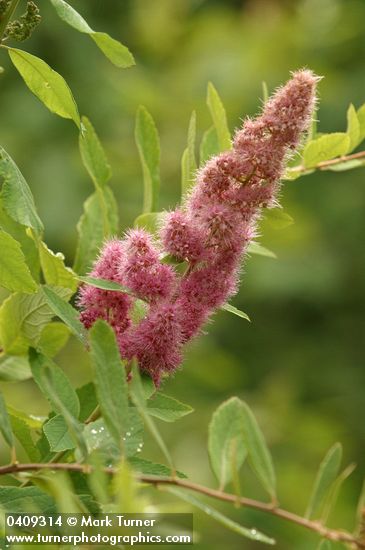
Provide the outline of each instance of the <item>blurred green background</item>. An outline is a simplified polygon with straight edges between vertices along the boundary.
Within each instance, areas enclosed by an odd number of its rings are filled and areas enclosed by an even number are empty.
[[[365,212],[364,169],[341,173],[317,173],[285,184],[281,202],[296,224],[280,231],[263,224],[261,242],[276,252],[278,260],[254,256],[247,260],[242,287],[233,303],[251,316],[251,324],[221,311],[207,328],[207,335],[189,346],[183,368],[163,387],[165,392],[193,405],[195,412],[175,425],[161,427],[179,467],[197,482],[214,485],[206,451],[207,425],[215,406],[234,394],[248,401],[257,415],[271,447],[276,465],[281,505],[303,514],[318,463],[330,445],[339,439],[345,446],[344,463],[357,462],[358,468],[346,484],[330,524],[352,529],[355,506],[365,469],[364,338],[365,257],[364,250]],[[119,202],[122,232],[140,212],[142,201],[142,176],[134,140],[134,120],[138,104],[144,104],[156,120],[162,143],[162,174],[161,207],[174,207],[180,194],[180,161],[191,111],[197,109],[199,140],[211,122],[205,102],[207,81],[212,80],[223,99],[232,131],[246,115],[256,113],[261,103],[263,79],[271,90],[288,78],[290,70],[306,66],[325,77],[320,86],[319,131],[344,131],[347,105],[352,101],[357,108],[365,101],[365,1],[353,0],[79,0],[71,2],[96,30],[105,30],[128,45],[136,59],[136,67],[122,71],[109,64],[89,39],[63,24],[47,2],[41,2],[43,24],[23,47],[40,56],[67,79],[82,113],[91,118],[105,147],[114,172],[113,187]],[[28,90],[2,51],[0,63],[6,70],[0,77],[0,142],[16,161],[34,192],[39,213],[46,226],[46,241],[53,250],[63,252],[71,265],[77,237],[75,226],[92,186],[80,162],[75,125],[50,114]],[[316,538],[301,529],[264,515],[215,503],[217,507],[248,526],[252,525],[279,539],[278,549],[316,549]],[[197,549],[243,548],[249,550],[264,547],[240,538],[198,513],[194,524],[200,534]],[[15,407],[42,414],[48,407],[31,382],[6,386],[6,397]],[[89,366],[77,343],[71,341],[57,359],[77,386],[90,379]],[[266,498],[246,468],[241,483],[244,495]],[[142,456],[162,460],[152,443]],[[175,510],[185,510],[185,504],[179,504]]]

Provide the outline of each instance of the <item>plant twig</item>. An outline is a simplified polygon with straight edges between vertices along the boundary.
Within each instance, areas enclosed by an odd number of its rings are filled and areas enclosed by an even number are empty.
[[[318,521],[308,519],[276,506],[275,504],[263,502],[229,493],[203,486],[185,479],[168,476],[169,477],[138,474],[137,479],[142,483],[146,483],[157,487],[165,485],[171,485],[176,486],[202,494],[206,496],[245,507],[255,509],[272,515],[290,522],[312,531],[316,533],[320,536],[329,540],[353,545],[354,548],[361,549],[365,549],[365,543],[355,537],[347,531],[328,528]],[[75,471],[85,473],[90,473],[93,469],[89,465],[74,463],[25,463],[23,464],[11,464],[0,467],[0,475],[13,474],[41,470],[50,470]],[[112,467],[104,468],[105,473],[113,475],[117,473],[117,469]]]

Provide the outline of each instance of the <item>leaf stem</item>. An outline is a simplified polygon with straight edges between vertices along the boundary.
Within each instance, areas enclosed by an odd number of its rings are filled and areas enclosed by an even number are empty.
[[[6,30],[6,28],[14,13],[18,5],[20,0],[12,0],[12,1],[8,9],[1,20],[0,21],[0,44],[3,40],[3,37]]]
[[[171,477],[147,475],[140,474],[136,477],[140,482],[156,486],[170,485],[176,486],[202,494],[209,497],[239,505],[243,507],[252,508],[285,520],[317,533],[321,537],[332,541],[350,544],[359,549],[365,549],[365,543],[360,540],[347,531],[327,528],[321,522],[308,519],[276,506],[275,504],[259,501],[245,497],[238,497],[237,495],[206,487],[188,480],[175,477]],[[89,473],[93,470],[92,466],[75,463],[26,463],[22,464],[11,464],[0,467],[0,475],[14,474],[24,472],[43,470],[52,470],[75,471],[85,473]],[[113,475],[117,473],[117,468],[104,468],[104,472],[108,474]]]

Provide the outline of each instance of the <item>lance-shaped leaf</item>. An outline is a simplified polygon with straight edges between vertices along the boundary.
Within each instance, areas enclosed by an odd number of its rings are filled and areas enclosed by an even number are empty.
[[[252,322],[251,321],[248,315],[244,312],[232,305],[227,303],[220,309],[222,309],[226,311],[244,319],[250,322]]]
[[[36,381],[42,392],[49,401],[55,412],[62,415],[68,427],[69,433],[75,444],[79,448],[82,458],[86,459],[88,453],[85,439],[83,434],[84,426],[77,419],[80,408],[79,402],[76,394],[62,370],[57,367],[53,362],[33,349],[30,349],[30,361],[33,374]]]
[[[148,411],[145,395],[145,390],[141,380],[140,374],[137,366],[135,363],[132,368],[132,380],[130,384],[130,396],[132,401],[139,413],[148,429],[167,460],[171,469],[175,472],[175,468],[169,451],[161,435],[151,417]]]
[[[11,235],[0,229],[0,248],[1,252],[0,259],[0,286],[6,288],[11,291],[18,291],[27,293],[31,293],[37,291],[37,286],[31,275],[30,271],[26,263],[24,255],[19,244]]]
[[[73,269],[78,273],[82,275],[87,273],[91,268],[92,264],[96,258],[105,239],[109,236],[118,232],[118,211],[116,202],[110,187],[106,186],[103,189],[103,196],[105,200],[109,228],[110,232],[106,233],[105,220],[105,214],[101,203],[99,194],[95,192],[84,202],[84,211],[77,226],[79,236],[77,249]]]
[[[207,104],[210,111],[211,115],[216,131],[218,139],[219,147],[220,151],[225,151],[231,149],[231,139],[230,132],[228,128],[226,113],[222,102],[217,91],[214,86],[210,81],[208,85],[207,98]]]
[[[79,415],[80,409],[80,405],[78,397],[68,378],[60,367],[54,363],[51,359],[47,358],[42,354],[37,352],[31,348],[29,355],[31,370],[35,381],[42,393],[56,412],[59,408],[59,401],[76,419]],[[46,372],[49,376],[52,392],[49,391],[49,384],[45,384],[45,379],[43,375]],[[57,401],[55,401],[54,395],[57,395]]]
[[[9,296],[2,304],[0,308],[0,339],[2,348],[8,353],[15,355],[23,355],[27,353],[29,345],[37,346],[42,332],[44,328],[52,319],[54,314],[51,308],[49,307],[41,288],[34,294],[15,293]],[[67,289],[54,287],[53,291],[63,297],[69,297],[71,292]]]
[[[237,398],[233,397],[220,405],[213,415],[209,426],[208,449],[211,464],[213,471],[219,482],[221,490],[232,479],[232,470],[231,466],[232,460],[232,441],[235,441],[235,459],[237,471],[241,467],[247,455],[247,448],[245,442],[245,434],[243,429],[241,401]]]
[[[197,167],[195,155],[196,122],[196,114],[193,110],[190,121],[188,131],[187,147],[184,151],[182,158],[181,164],[181,168],[182,176],[181,181],[182,195],[186,194],[193,184]]]
[[[355,535],[358,536],[361,532],[363,528],[365,519],[365,479],[364,481],[361,488],[361,489],[358,501],[356,513],[356,523],[357,523],[355,531]]]
[[[79,276],[78,279],[82,282],[100,289],[107,290],[115,291],[125,293],[132,294],[130,290],[126,287],[114,281],[108,280],[87,276]]]
[[[277,257],[275,253],[267,248],[263,246],[260,243],[253,241],[249,244],[247,251],[249,254],[253,254],[271,258],[276,259]]]
[[[147,212],[149,213],[144,213],[140,215],[136,218],[134,222],[134,226],[143,228],[153,234],[157,234],[160,226],[164,218],[164,212]]]
[[[79,136],[79,144],[81,156],[84,165],[96,187],[102,187],[110,180],[112,173],[103,148],[93,126],[87,117],[83,116],[82,119],[82,129]]]
[[[210,517],[230,530],[244,537],[257,542],[260,542],[271,545],[275,545],[275,540],[267,536],[256,529],[244,527],[227,517],[217,510],[206,504],[191,494],[175,488],[169,487],[166,490],[180,499],[185,501],[204,512]]]
[[[276,479],[272,459],[263,434],[258,424],[254,415],[251,410],[245,402],[241,401],[240,404],[241,406],[245,443],[247,447],[249,461],[252,468],[265,489],[274,500],[276,497]]]
[[[19,243],[29,269],[34,280],[38,283],[39,281],[39,277],[40,265],[38,249],[34,238],[29,235],[30,229],[22,225],[10,217],[6,211],[2,202],[0,194],[0,227],[14,238]],[[1,182],[1,175],[0,180]]]
[[[128,48],[118,41],[112,38],[108,34],[101,32],[97,32],[92,29],[85,20],[76,10],[63,0],[50,0],[55,8],[58,15],[61,19],[79,32],[90,35],[98,47],[111,62],[118,67],[125,68],[134,65],[134,59]]]
[[[357,116],[359,123],[359,142],[362,142],[365,137],[365,104],[363,104],[357,111]]]
[[[90,331],[90,344],[91,354],[94,376],[94,381],[100,407],[105,423],[110,433],[117,445],[121,445],[123,436],[126,430],[126,421],[128,410],[128,390],[126,378],[126,369],[121,359],[119,350],[113,329],[104,321],[98,320],[93,326]]]
[[[220,148],[217,133],[215,126],[211,126],[204,134],[200,146],[200,154],[199,156],[200,166],[204,165],[211,157],[216,155],[220,152]]]
[[[5,441],[11,449],[13,448],[14,442],[13,437],[13,433],[6,405],[1,392],[0,393],[0,431],[2,434]]]
[[[346,154],[349,148],[350,140],[349,136],[345,133],[337,133],[325,134],[309,142],[305,147],[303,153],[303,158],[304,166],[308,168],[312,167],[321,162]]]
[[[145,474],[159,476],[171,476],[175,472],[172,472],[170,468],[162,464],[151,462],[151,461],[134,456],[129,458],[128,461],[129,463],[135,471]],[[185,474],[179,471],[176,471],[176,476],[182,479],[187,477]]]
[[[360,132],[360,123],[354,106],[351,103],[347,111],[347,134],[349,138],[349,147],[347,153],[353,151],[361,141]]]
[[[64,259],[65,259],[62,253],[55,253],[47,247],[47,246],[44,242],[40,242],[39,246],[40,260],[41,265],[45,281],[48,284],[59,287],[64,287],[69,288],[72,292],[76,291],[78,285],[76,277],[72,270],[65,266]]]
[[[306,512],[306,517],[309,518],[317,516],[325,498],[331,486],[335,480],[338,474],[342,457],[342,447],[340,443],[336,443],[328,451],[320,465],[314,484],[312,492]]]
[[[50,111],[64,118],[73,120],[78,127],[80,127],[80,119],[76,103],[69,87],[61,75],[55,71],[46,63],[41,59],[29,53],[22,50],[11,48],[7,48],[12,62],[29,88]]]
[[[140,106],[137,112],[135,131],[135,138],[143,170],[144,190],[144,197],[143,212],[154,212],[158,210],[158,202],[160,182],[160,146],[158,133],[152,117],[144,106]]]
[[[356,467],[356,464],[349,464],[338,476],[335,480],[331,487],[329,492],[325,500],[321,520],[325,525],[329,517],[336,504],[339,494],[341,488],[346,479],[352,474]]]
[[[265,209],[265,218],[270,224],[270,225],[276,229],[283,229],[290,225],[294,223],[294,220],[288,213],[284,212],[282,208],[274,208],[270,209]]]
[[[13,414],[9,409],[9,415],[14,436],[15,436],[24,449],[29,459],[33,462],[37,462],[41,460],[41,457],[39,452],[33,441],[31,429],[30,425],[22,418]]]
[[[42,290],[45,297],[46,301],[53,312],[69,327],[72,332],[84,345],[86,341],[86,331],[79,319],[79,312],[75,309],[69,303],[64,300],[49,287],[43,285]]]
[[[29,187],[18,167],[4,149],[0,146],[0,181],[2,181],[1,198],[3,207],[8,215],[14,220],[20,224],[32,228],[38,235],[42,233],[43,229],[43,225],[36,211],[33,197]]]
[[[173,422],[179,419],[188,414],[193,412],[193,408],[171,397],[161,393],[157,391],[147,402],[147,410],[150,415],[160,419],[166,422]]]

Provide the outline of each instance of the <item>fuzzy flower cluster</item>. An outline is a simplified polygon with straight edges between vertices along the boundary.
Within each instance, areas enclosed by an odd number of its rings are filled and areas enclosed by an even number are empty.
[[[158,386],[164,375],[174,372],[181,363],[183,346],[198,333],[215,310],[223,305],[237,290],[240,267],[248,245],[255,236],[262,209],[276,206],[280,182],[289,152],[297,147],[303,134],[309,127],[315,102],[315,91],[318,78],[309,69],[293,73],[291,80],[266,102],[261,117],[246,120],[241,129],[236,132],[231,150],[210,159],[197,175],[196,185],[181,207],[167,214],[160,230],[160,238],[157,243],[150,234],[141,229],[129,231],[124,239],[107,242],[93,268],[91,276],[119,282],[130,289],[134,295],[102,290],[85,284],[80,290],[79,300],[82,321],[87,329],[99,318],[106,320],[114,329],[122,357],[128,360],[137,359],[141,370],[148,373]],[[184,275],[179,275],[174,268],[160,261],[161,253],[167,253],[188,265]],[[132,322],[135,298],[143,299],[148,305],[145,316],[137,322]]]

